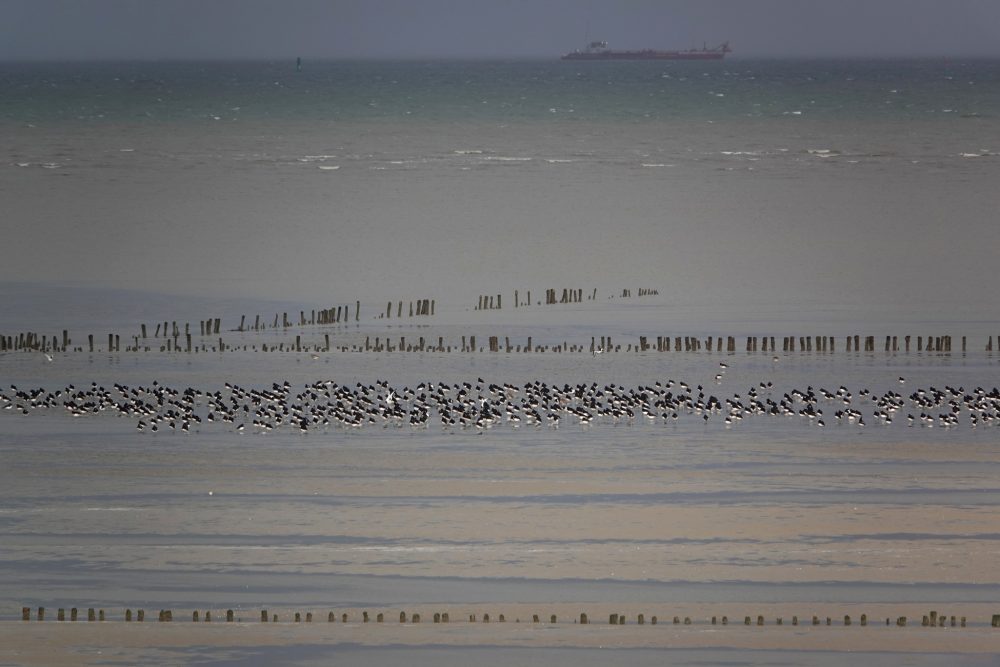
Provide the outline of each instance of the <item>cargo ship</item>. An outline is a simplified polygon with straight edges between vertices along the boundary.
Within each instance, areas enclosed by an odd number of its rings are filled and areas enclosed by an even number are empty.
[[[617,51],[609,49],[607,41],[592,41],[582,50],[578,50],[564,54],[561,60],[722,60],[726,54],[731,52],[728,41],[712,48],[704,46],[700,49],[677,50],[656,50],[652,49]]]

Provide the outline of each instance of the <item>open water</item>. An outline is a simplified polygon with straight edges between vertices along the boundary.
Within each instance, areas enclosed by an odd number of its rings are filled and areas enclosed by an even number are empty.
[[[0,387],[57,389],[158,383],[207,390],[332,381],[348,386],[385,380],[398,388],[430,382],[646,384],[674,379],[725,397],[771,382],[770,396],[811,388],[909,392],[934,387],[990,390],[998,384],[997,357],[983,350],[1000,332],[995,276],[1000,71],[993,61],[732,61],[721,63],[308,63],[299,74],[287,63],[0,64],[0,192],[5,208],[0,256],[0,333],[70,331],[78,346],[88,333],[137,335],[139,323],[221,316],[229,330],[240,317],[363,302],[362,318],[347,325],[225,336],[232,345],[303,339],[355,345],[370,337],[504,336],[552,346],[611,334],[623,347],[643,335],[836,335],[836,353],[757,353],[478,354],[442,353],[134,353],[10,353],[0,356]],[[901,614],[996,601],[1000,454],[995,426],[926,427],[876,423],[872,401],[858,397],[867,427],[827,419],[752,417],[733,427],[687,413],[677,420],[476,429],[390,427],[240,434],[224,424],[153,435],[108,412],[77,418],[58,412],[0,413],[0,616],[12,620],[22,604],[85,608],[390,609],[423,605],[632,603],[653,613],[729,604],[734,617],[763,604],[800,605],[803,617],[838,605],[887,604]],[[477,295],[551,288],[598,289],[597,301],[476,312]],[[953,335],[955,353],[884,354],[883,335]],[[424,322],[376,319],[387,301],[436,297],[438,314]],[[877,353],[845,353],[844,335],[877,335]],[[674,655],[693,664],[733,659],[720,651]],[[469,659],[464,649],[425,650],[426,659]],[[750,653],[739,659],[763,665],[795,656]],[[656,288],[658,296],[622,300],[621,289]],[[499,662],[516,649],[485,648]],[[544,660],[581,659],[555,649]],[[830,656],[797,656],[820,665]]]

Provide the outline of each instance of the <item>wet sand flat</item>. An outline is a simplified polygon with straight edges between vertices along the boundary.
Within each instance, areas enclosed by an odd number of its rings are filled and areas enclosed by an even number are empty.
[[[860,626],[790,626],[790,616],[780,628],[769,615],[767,627],[711,626],[701,620],[699,625],[640,625],[609,626],[606,619],[584,626],[562,622],[556,625],[513,622],[484,624],[453,621],[447,624],[350,623],[274,624],[244,623],[132,623],[28,623],[4,622],[0,627],[0,661],[25,665],[102,665],[154,661],[168,665],[198,658],[208,665],[232,655],[245,659],[279,649],[287,662],[325,651],[335,658],[338,648],[412,648],[415,664],[422,664],[419,651],[445,647],[474,657],[477,648],[557,649],[657,649],[668,660],[672,650],[695,649],[706,651],[705,657],[724,655],[723,650],[778,651],[791,661],[800,652],[871,652],[891,655],[904,662],[910,657],[950,654],[962,665],[962,656],[988,664],[1000,651],[1000,634],[989,628],[940,628]],[[509,607],[508,620],[519,608]],[[769,614],[781,613],[778,608],[769,607]]]

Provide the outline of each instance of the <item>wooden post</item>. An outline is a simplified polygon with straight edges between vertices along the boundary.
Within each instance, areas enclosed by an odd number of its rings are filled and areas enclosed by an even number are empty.
[[[264,623],[268,622],[268,613],[266,609],[265,609],[261,611],[260,615],[260,619],[262,623]]]
[[[30,607],[22,607],[22,621],[30,621],[31,611]]]
[[[582,625],[587,624],[589,623],[587,614],[585,613],[581,613],[579,623]],[[994,627],[996,627],[996,618],[998,617],[994,617]]]

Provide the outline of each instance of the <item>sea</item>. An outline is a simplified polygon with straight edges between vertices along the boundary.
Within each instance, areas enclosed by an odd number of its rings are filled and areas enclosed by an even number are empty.
[[[412,611],[509,615],[622,611],[694,618],[692,633],[710,631],[709,616],[860,616],[969,615],[969,632],[981,632],[1000,593],[1000,438],[993,417],[972,423],[969,410],[948,404],[995,392],[1000,382],[1000,298],[995,288],[1000,170],[1000,63],[994,60],[757,60],[734,57],[721,62],[381,61],[157,62],[0,63],[0,334],[70,338],[69,350],[0,351],[0,468],[0,621],[19,621],[22,607],[104,608],[117,619],[125,609],[227,610],[254,621],[264,607],[280,615]],[[465,428],[387,423],[266,431],[220,422],[153,434],[111,409],[74,416],[60,404],[76,391],[150,388],[154,383],[184,392],[314,385],[406,389],[445,384],[483,396],[491,385],[595,386],[624,392],[683,382],[697,394],[744,402],[817,394],[823,415],[749,415],[725,424],[724,415],[683,409],[677,419],[640,417]],[[482,644],[330,640],[287,646],[153,648],[121,658],[175,664],[400,664],[602,664],[610,658],[574,635],[520,640],[501,634]],[[616,659],[641,664],[841,664],[852,643],[736,648],[714,634],[687,643],[619,646]],[[999,652],[964,652],[953,643],[920,654],[891,643],[862,654],[867,664],[989,664]],[[645,349],[639,339],[700,340],[699,351]],[[56,409],[33,408],[18,392],[60,392]],[[886,422],[878,398],[897,396],[903,407]],[[338,322],[313,325],[314,311],[341,307]],[[874,350],[847,349],[854,335],[875,337]],[[434,315],[410,315],[413,302],[434,300]],[[735,349],[705,349],[708,337],[736,340]],[[220,317],[221,333],[201,335],[201,321]],[[777,341],[771,349],[747,349],[747,336]],[[950,336],[951,349],[923,349],[923,341]],[[153,330],[169,321],[183,331],[170,339]],[[931,410],[918,401],[938,393],[947,399]],[[866,421],[833,415],[850,406]]]

